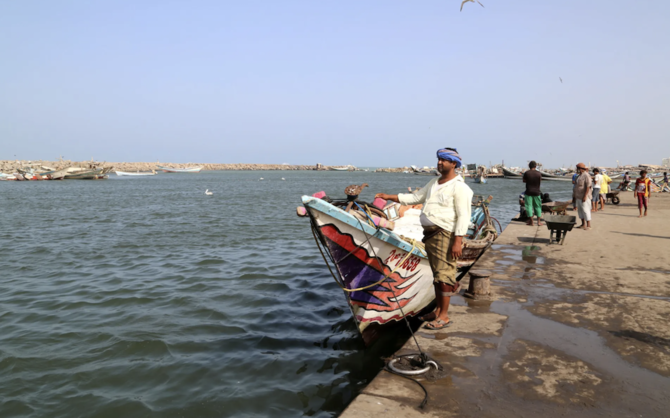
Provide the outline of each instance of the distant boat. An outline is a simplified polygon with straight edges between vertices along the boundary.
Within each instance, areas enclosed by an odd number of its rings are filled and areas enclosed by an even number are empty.
[[[474,166],[473,172],[469,173],[474,179],[475,183],[485,184],[487,183],[486,168],[485,166],[478,166],[474,164],[468,166],[468,169],[470,169],[470,166]]]
[[[201,171],[203,167],[193,167],[180,169],[161,166],[157,166],[157,168],[167,173],[197,173]]]
[[[509,179],[520,179],[523,177],[522,174],[514,172],[510,170],[505,167],[502,167],[504,178]]]
[[[112,171],[111,168],[99,168],[95,169],[75,168],[69,168],[68,173],[64,175],[64,179],[69,180],[92,180],[107,179],[109,178],[108,173]]]
[[[555,181],[572,181],[572,176],[564,175],[556,175],[541,171],[538,170],[541,174],[543,182],[544,180]]]
[[[330,170],[337,171],[349,171],[351,168],[351,166],[345,166],[343,167],[330,167]]]
[[[115,171],[116,175],[119,176],[151,176],[156,175],[156,172],[157,171],[153,170],[149,172],[131,172]]]

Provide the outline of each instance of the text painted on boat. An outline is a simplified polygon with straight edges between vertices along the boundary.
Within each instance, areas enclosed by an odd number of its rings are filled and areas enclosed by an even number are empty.
[[[406,259],[399,268],[402,269],[413,272],[417,267],[421,261],[420,257],[412,255]],[[391,266],[391,263],[395,262],[396,266],[399,262],[405,258],[407,254],[406,252],[398,251],[394,249],[385,260],[385,265]]]

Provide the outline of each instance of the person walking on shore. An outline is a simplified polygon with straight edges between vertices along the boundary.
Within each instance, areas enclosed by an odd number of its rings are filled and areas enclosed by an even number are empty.
[[[574,197],[574,191],[576,183],[576,181],[580,174],[578,169],[577,172],[572,175],[573,193],[573,200],[572,202],[573,206],[573,210],[577,210],[577,205],[576,200]]]
[[[619,187],[620,190],[626,191],[630,183],[631,179],[629,173],[630,172],[625,172],[625,174],[621,183]]]
[[[639,213],[640,213],[639,217],[647,216],[648,205],[648,201],[650,197],[651,193],[651,180],[646,177],[647,171],[643,169],[640,173],[640,177],[636,181],[635,186],[634,193],[637,198],[638,202]],[[643,216],[642,207],[644,207],[644,214]]]
[[[575,187],[573,190],[573,197],[576,201],[578,209],[578,215],[582,222],[581,229],[588,230],[591,228],[591,192],[592,194],[591,178],[586,167],[583,163],[579,163],[576,167],[580,174],[576,181]]]
[[[424,230],[423,240],[434,280],[434,287],[437,307],[435,311],[421,318],[425,321],[431,321],[425,326],[430,329],[440,329],[450,326],[452,322],[448,316],[451,296],[455,295],[460,285],[456,282],[457,260],[462,254],[463,238],[467,233],[471,217],[471,207],[473,192],[465,183],[462,177],[457,174],[456,169],[462,166],[461,158],[455,148],[445,148],[437,151],[439,178],[434,178],[424,187],[417,192],[394,195],[379,193],[375,197],[400,203],[404,205],[413,205],[424,203],[420,219]]]
[[[592,211],[597,213],[598,209],[598,203],[600,199],[600,193],[602,181],[602,176],[598,168],[593,168],[594,177],[593,181],[592,204]]]
[[[664,175],[663,180],[661,184],[660,191],[661,192],[667,191],[670,192],[670,184],[667,171],[663,173]]]
[[[541,173],[536,169],[537,165],[536,161],[532,161],[528,164],[530,169],[523,174],[523,182],[526,183],[526,188],[524,201],[527,214],[529,218],[527,224],[533,227],[533,215],[537,216],[538,226],[542,225],[541,219],[542,213],[542,207],[540,185],[541,187]]]
[[[600,205],[600,210],[602,211],[604,210],[604,206],[606,202],[606,196],[608,192],[609,194],[609,188],[610,188],[609,184],[612,183],[612,179],[608,176],[605,170],[604,171],[603,169],[601,174],[602,178],[600,193],[599,197]]]

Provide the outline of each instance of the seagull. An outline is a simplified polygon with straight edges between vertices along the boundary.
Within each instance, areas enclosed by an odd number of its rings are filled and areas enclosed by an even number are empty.
[[[561,77],[559,77],[560,82],[563,83],[563,81]]]
[[[282,177],[281,180],[284,181],[285,181],[285,178]]]
[[[463,0],[460,11],[462,12],[463,7],[465,3],[470,2],[474,3],[475,1],[475,0]],[[476,1],[476,2],[483,7],[484,7],[482,3],[477,0]]]
[[[213,195],[213,192],[211,192],[207,189],[206,188],[205,195]]]
[[[261,177],[259,180],[260,181],[264,180],[265,179]]]

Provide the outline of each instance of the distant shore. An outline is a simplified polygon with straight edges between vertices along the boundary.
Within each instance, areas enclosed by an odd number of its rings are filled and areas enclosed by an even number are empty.
[[[137,171],[144,171],[159,170],[158,166],[173,168],[202,167],[204,171],[247,171],[262,170],[287,171],[329,170],[336,166],[327,166],[319,164],[309,165],[265,164],[249,164],[245,163],[229,164],[203,163],[180,163],[158,162],[119,162],[83,161],[61,160],[57,161],[35,160],[0,160],[0,171],[7,172],[11,172],[17,169],[27,167],[46,167],[56,169],[56,170],[69,167],[111,167],[115,170],[132,172]],[[384,169],[384,171],[399,172],[409,169],[406,167],[402,168],[394,168]],[[350,170],[353,171],[359,170],[355,167],[351,166]]]

